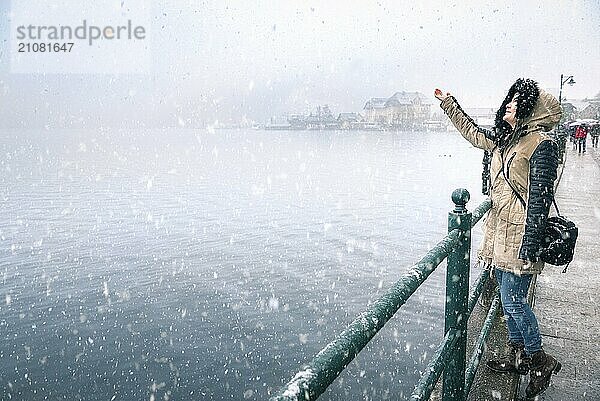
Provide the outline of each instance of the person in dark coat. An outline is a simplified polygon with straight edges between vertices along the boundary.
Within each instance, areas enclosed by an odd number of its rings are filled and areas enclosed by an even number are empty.
[[[518,79],[510,88],[501,106],[497,111],[494,128],[490,131],[479,127],[464,111],[453,96],[436,88],[435,95],[441,102],[440,106],[464,138],[476,147],[492,152],[490,194],[492,205],[485,222],[484,235],[478,257],[485,265],[492,266],[499,287],[502,304],[508,330],[509,354],[487,362],[490,369],[500,372],[530,373],[530,380],[525,393],[530,400],[548,388],[552,373],[558,372],[562,366],[555,358],[543,350],[541,337],[536,316],[527,302],[528,289],[534,275],[541,273],[545,263],[540,260],[540,250],[550,206],[554,196],[554,182],[557,178],[558,158],[558,149],[554,140],[544,133],[552,130],[559,122],[562,115],[562,109],[555,97],[539,88],[535,81],[528,79]]]
[[[592,139],[592,147],[597,149],[598,145],[598,139],[600,135],[600,123],[596,123],[590,126],[590,135]]]

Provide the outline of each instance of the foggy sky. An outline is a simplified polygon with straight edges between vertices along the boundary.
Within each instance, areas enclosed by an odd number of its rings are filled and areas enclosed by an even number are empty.
[[[217,120],[239,122],[243,117],[263,123],[270,117],[290,112],[303,112],[318,104],[329,104],[334,113],[345,111],[359,112],[370,97],[387,97],[398,91],[420,91],[430,96],[436,86],[452,92],[465,107],[498,107],[507,89],[517,77],[530,77],[557,94],[561,73],[575,76],[576,85],[564,88],[563,95],[566,99],[592,97],[600,92],[600,5],[599,1],[509,2],[401,2],[333,1],[329,2],[279,1],[239,1],[233,2],[153,1],[150,27],[151,65],[147,74],[16,74],[10,73],[10,1],[0,0],[0,128],[32,128],[163,127],[168,126],[203,127]]]

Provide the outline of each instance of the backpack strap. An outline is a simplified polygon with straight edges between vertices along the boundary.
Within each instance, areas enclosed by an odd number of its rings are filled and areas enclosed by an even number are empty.
[[[555,196],[552,197],[553,204],[556,210],[558,216],[561,217],[562,217],[562,216],[559,211],[557,204],[555,200]],[[565,270],[566,272],[566,267]]]
[[[504,157],[503,152],[500,153],[501,157],[501,172],[506,182],[510,187],[513,191],[523,206],[524,209],[526,209],[526,203],[523,198],[513,186],[509,179],[507,178],[506,173],[504,169]]]
[[[523,206],[524,209],[526,209],[526,203],[523,198],[513,186],[509,179],[507,177],[504,168],[504,159],[502,153],[501,154],[501,162],[502,164],[501,171],[503,175],[505,180],[510,187],[513,191]],[[555,196],[553,194],[552,199],[552,201],[555,208],[558,216],[562,218],[562,216],[559,211],[557,204],[555,200]]]

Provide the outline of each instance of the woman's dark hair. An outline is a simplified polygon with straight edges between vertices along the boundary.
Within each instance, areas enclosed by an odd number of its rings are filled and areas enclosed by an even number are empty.
[[[502,104],[496,113],[495,122],[496,138],[495,143],[501,147],[505,145],[511,135],[512,128],[503,118],[506,112],[506,106],[518,92],[516,118],[521,119],[530,116],[539,97],[540,90],[536,81],[529,79],[519,78],[510,88]]]

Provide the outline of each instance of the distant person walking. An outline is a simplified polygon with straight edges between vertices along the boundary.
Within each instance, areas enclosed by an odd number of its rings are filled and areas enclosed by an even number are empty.
[[[600,135],[600,123],[595,123],[597,124],[592,125],[590,129],[590,133],[592,141],[592,147],[597,149],[598,145],[598,139]]]
[[[569,126],[570,140],[573,146],[572,149],[575,150],[577,149],[577,141],[575,138],[576,131],[577,127],[573,126]]]
[[[586,153],[587,126],[586,128],[586,126],[582,124],[577,127],[575,134],[575,139],[577,144],[578,150],[578,154]]]
[[[521,374],[530,373],[530,380],[526,390],[527,399],[533,399],[548,387],[552,374],[560,370],[561,364],[552,356],[542,349],[542,341],[536,316],[527,302],[527,294],[533,276],[540,273],[544,266],[539,256],[550,206],[554,196],[554,182],[557,177],[558,151],[556,143],[544,133],[553,129],[560,120],[562,113],[560,105],[554,96],[540,89],[535,81],[528,79],[518,79],[511,87],[496,115],[494,129],[488,130],[481,128],[466,114],[453,96],[436,88],[435,95],[441,102],[441,107],[464,138],[476,147],[492,152],[491,171],[491,196],[492,205],[485,223],[484,236],[478,257],[484,264],[493,267],[498,284],[508,331],[509,351],[508,355],[489,361],[487,367],[498,372],[517,372]]]

